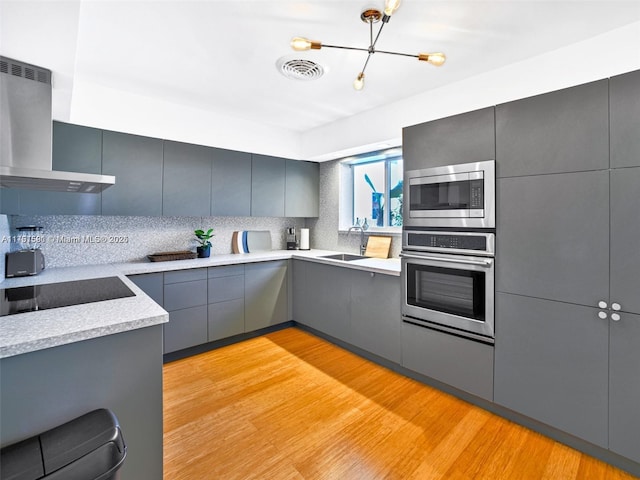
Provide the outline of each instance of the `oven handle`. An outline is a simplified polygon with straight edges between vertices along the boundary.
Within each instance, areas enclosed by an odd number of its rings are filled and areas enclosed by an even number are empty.
[[[486,267],[490,267],[492,264],[492,260],[480,260],[458,259],[454,260],[445,258],[429,256],[425,255],[413,255],[404,253],[400,253],[400,258],[406,258],[420,260],[427,260],[460,264],[468,264],[481,266]]]

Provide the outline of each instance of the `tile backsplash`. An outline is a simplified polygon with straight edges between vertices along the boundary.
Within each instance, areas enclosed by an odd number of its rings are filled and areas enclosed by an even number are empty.
[[[182,250],[194,250],[197,245],[193,231],[199,228],[205,229],[214,228],[215,235],[212,239],[212,255],[231,253],[231,239],[234,230],[270,230],[273,249],[286,249],[285,227],[294,227],[298,230],[306,226],[304,218],[246,217],[129,217],[107,216],[10,216],[6,234],[17,234],[16,227],[28,225],[42,226],[45,241],[41,246],[47,267],[62,267],[79,265],[117,263],[140,261],[146,260],[147,255],[158,252]],[[2,216],[0,216],[0,237],[3,230]],[[17,244],[11,249],[18,249]]]

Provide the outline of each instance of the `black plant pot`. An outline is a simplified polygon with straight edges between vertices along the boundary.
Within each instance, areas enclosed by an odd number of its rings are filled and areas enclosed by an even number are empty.
[[[198,258],[208,258],[210,257],[210,253],[211,247],[210,245],[206,246],[198,246],[197,248],[197,252]]]

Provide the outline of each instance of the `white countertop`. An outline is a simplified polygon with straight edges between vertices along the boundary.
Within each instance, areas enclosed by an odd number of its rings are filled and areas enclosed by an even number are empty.
[[[162,262],[140,262],[109,265],[97,265],[46,269],[37,276],[7,279],[0,284],[0,289],[113,276],[118,276],[137,295],[130,297],[0,317],[0,359],[21,354],[168,322],[169,318],[167,312],[153,301],[132,282],[125,275],[140,274],[227,265],[291,259],[301,259],[343,267],[396,276],[400,275],[400,259],[380,259],[370,258],[348,262],[322,258],[321,256],[340,253],[321,250],[299,251],[278,250],[258,253],[217,255],[206,259],[196,259]]]

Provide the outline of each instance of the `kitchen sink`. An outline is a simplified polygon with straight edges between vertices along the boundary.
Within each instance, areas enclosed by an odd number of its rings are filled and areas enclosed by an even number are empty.
[[[363,259],[367,258],[369,257],[359,255],[343,253],[339,254],[336,254],[321,256],[318,258],[324,258],[345,261],[351,261]]]

